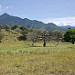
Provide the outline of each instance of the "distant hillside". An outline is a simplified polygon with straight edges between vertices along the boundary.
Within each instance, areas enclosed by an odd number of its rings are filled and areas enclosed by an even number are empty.
[[[4,13],[6,14],[0,15],[0,24],[4,25],[5,24],[9,24],[7,25],[11,26],[15,24],[19,24],[17,25],[23,26],[21,25],[27,26],[31,28],[38,29],[44,29],[50,31],[59,30],[63,32],[67,30],[66,29],[62,27],[59,27],[53,23],[50,23],[46,24],[40,21],[35,20],[31,20],[27,19],[28,18],[23,19],[19,17],[8,15],[10,14]]]
[[[75,26],[68,25],[66,26],[61,26],[59,27],[67,28],[72,27],[70,28],[75,28]]]

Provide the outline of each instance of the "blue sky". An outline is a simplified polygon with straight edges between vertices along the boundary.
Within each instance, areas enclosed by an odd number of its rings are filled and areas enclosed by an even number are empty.
[[[75,0],[0,0],[0,15],[4,13],[7,13],[11,15],[18,16],[22,18],[28,18],[32,20],[39,20],[45,22],[45,23],[52,22],[58,25],[68,25],[66,24],[74,25],[75,24],[74,20],[75,22]]]

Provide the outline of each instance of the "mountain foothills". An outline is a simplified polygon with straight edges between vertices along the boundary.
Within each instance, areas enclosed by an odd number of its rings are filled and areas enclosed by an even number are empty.
[[[50,23],[46,24],[40,21],[34,20],[30,20],[26,18],[23,19],[19,17],[8,15],[10,14],[5,13],[2,15],[0,15],[0,24],[4,25],[5,24],[6,24],[11,27],[12,26],[15,24],[22,26],[28,26],[29,28],[38,29],[46,30],[51,31],[58,30],[62,32],[65,32],[67,29],[67,27],[60,27],[53,23]]]

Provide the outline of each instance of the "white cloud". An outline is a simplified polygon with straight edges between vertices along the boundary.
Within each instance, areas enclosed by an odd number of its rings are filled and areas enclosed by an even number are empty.
[[[75,17],[66,17],[62,18],[53,18],[42,20],[40,21],[43,21],[45,23],[54,23],[60,26],[61,25],[65,25],[63,26],[68,25],[75,26]]]
[[[3,11],[8,10],[8,9],[13,7],[9,6],[6,6],[4,9],[0,4],[0,12]]]

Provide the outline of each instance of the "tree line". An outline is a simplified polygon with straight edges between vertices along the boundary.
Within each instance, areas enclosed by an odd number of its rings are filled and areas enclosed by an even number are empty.
[[[70,26],[67,31],[66,30],[66,34],[65,32],[64,34],[57,30],[50,32],[52,31],[47,31],[39,29],[32,29],[26,26],[20,26],[16,24],[11,27],[10,28],[7,24],[5,25],[0,25],[0,43],[1,41],[2,40],[4,35],[1,33],[1,30],[4,29],[9,32],[12,30],[18,33],[23,34],[17,38],[19,39],[17,40],[21,40],[19,41],[24,40],[22,41],[28,40],[32,41],[32,45],[34,46],[34,43],[38,41],[43,41],[43,46],[45,47],[46,46],[46,42],[49,41],[53,41],[51,40],[58,41],[71,42],[72,42],[73,45],[75,41],[75,29],[71,29]]]

